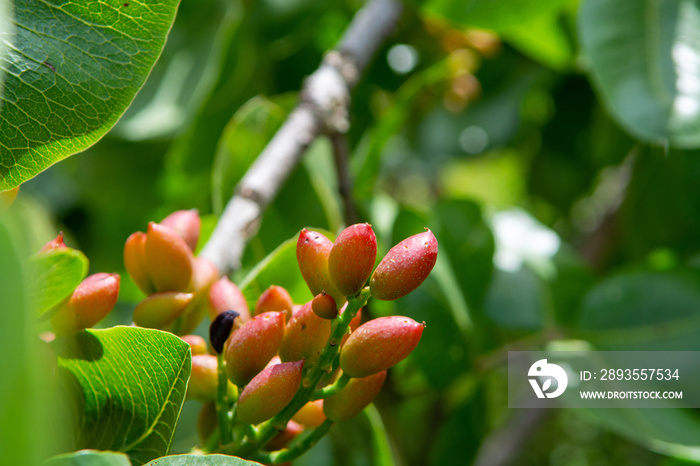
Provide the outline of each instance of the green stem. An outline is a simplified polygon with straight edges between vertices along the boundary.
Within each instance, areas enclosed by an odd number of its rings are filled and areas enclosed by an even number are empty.
[[[325,387],[316,390],[313,394],[313,399],[323,399],[328,398],[334,395],[344,388],[351,379],[352,378],[346,375],[347,374],[342,374],[340,378],[334,383]]]
[[[259,458],[267,464],[279,464],[293,460],[300,456],[314,446],[323,436],[327,434],[334,422],[327,419],[323,423],[308,434],[298,437],[291,442],[287,448],[267,454],[265,458]]]
[[[366,287],[355,297],[349,299],[347,308],[333,323],[329,340],[322,352],[319,360],[309,371],[305,376],[301,386],[290,403],[278,414],[259,426],[257,438],[249,442],[245,442],[240,445],[233,445],[222,448],[224,453],[242,457],[248,456],[272,439],[277,433],[285,428],[291,417],[313,397],[316,387],[323,376],[332,369],[333,362],[340,350],[340,343],[347,331],[351,320],[356,316],[358,311],[365,305],[370,296],[369,287]]]
[[[223,445],[230,443],[232,439],[231,434],[231,420],[229,416],[228,382],[228,378],[225,372],[223,356],[222,354],[217,354],[218,366],[217,364],[218,380],[217,395],[215,404],[217,415],[219,421],[220,437],[220,443]]]

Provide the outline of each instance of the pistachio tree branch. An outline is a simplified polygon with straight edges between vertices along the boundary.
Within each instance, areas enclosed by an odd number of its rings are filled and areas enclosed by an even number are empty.
[[[239,268],[244,248],[250,238],[258,231],[263,212],[276,196],[280,189],[300,160],[308,146],[321,134],[334,134],[347,132],[349,126],[348,111],[351,91],[386,36],[391,33],[402,11],[402,4],[396,0],[369,0],[367,4],[357,13],[344,33],[336,49],[326,54],[319,68],[305,80],[298,104],[238,184],[234,195],[229,201],[214,231],[200,254],[215,263],[223,275]]]

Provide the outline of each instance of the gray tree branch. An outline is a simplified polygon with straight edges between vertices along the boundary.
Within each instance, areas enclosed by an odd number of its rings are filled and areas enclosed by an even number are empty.
[[[344,33],[336,49],[326,54],[319,68],[305,80],[299,103],[238,184],[234,195],[227,204],[212,235],[200,254],[215,263],[223,275],[240,267],[240,262],[245,246],[250,238],[257,233],[263,213],[299,162],[305,151],[315,138],[324,133],[345,133],[349,127],[348,112],[351,90],[357,82],[374,54],[383,41],[392,31],[402,11],[402,4],[395,0],[369,0],[367,4],[357,13]]]

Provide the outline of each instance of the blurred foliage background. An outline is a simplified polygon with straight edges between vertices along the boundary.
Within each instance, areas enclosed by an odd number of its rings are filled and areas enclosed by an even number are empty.
[[[317,139],[264,217],[259,235],[249,244],[237,282],[273,249],[306,226],[337,232],[348,219],[339,193],[333,158],[334,146],[348,150],[357,220],[372,222],[383,252],[405,237],[431,227],[440,241],[439,263],[428,281],[412,295],[393,303],[370,302],[366,316],[402,313],[429,325],[415,354],[392,371],[376,405],[388,432],[392,460],[400,465],[498,464],[493,447],[517,465],[682,465],[700,461],[700,418],[696,410],[508,410],[505,368],[508,350],[585,348],[627,350],[700,350],[700,162],[693,138],[698,127],[671,124],[672,115],[651,111],[658,121],[641,118],[649,104],[642,85],[623,98],[611,91],[610,80],[618,79],[596,52],[604,35],[639,34],[641,45],[627,46],[608,59],[638,64],[636,55],[649,42],[641,15],[657,3],[660,25],[681,31],[683,8],[694,2],[642,1],[603,6],[601,1],[460,2],[435,0],[407,3],[399,24],[353,93],[350,132],[339,140]],[[56,165],[23,185],[15,207],[35,222],[29,239],[38,246],[63,229],[69,245],[82,249],[91,260],[91,271],[121,272],[123,279],[119,306],[104,325],[129,322],[134,304],[143,297],[123,270],[122,249],[126,236],[177,209],[198,208],[210,232],[236,183],[293,106],[305,76],[313,72],[362,4],[359,0],[183,0],[163,54],[134,102],[111,132],[95,146]],[[294,464],[363,465],[386,461],[372,439],[374,424],[362,418],[336,426],[330,436]],[[172,452],[187,451],[196,440],[196,401],[186,404]],[[665,84],[674,70],[661,65],[636,67],[641,79],[657,70]],[[683,40],[682,33],[657,39],[669,48]]]

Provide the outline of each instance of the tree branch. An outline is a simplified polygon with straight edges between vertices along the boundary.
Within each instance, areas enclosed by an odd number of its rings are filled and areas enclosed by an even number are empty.
[[[383,40],[393,29],[402,11],[402,4],[395,0],[370,0],[355,16],[343,35],[335,51],[327,53],[319,68],[305,80],[299,103],[238,184],[234,195],[228,203],[213,233],[200,254],[215,263],[223,275],[239,268],[244,248],[250,238],[257,233],[263,213],[301,159],[302,155],[315,138],[324,133],[345,133],[349,128],[348,109],[350,101],[350,92]]]

